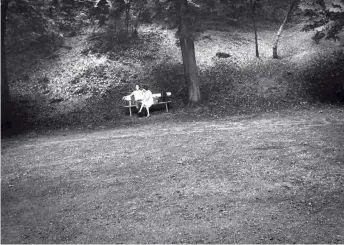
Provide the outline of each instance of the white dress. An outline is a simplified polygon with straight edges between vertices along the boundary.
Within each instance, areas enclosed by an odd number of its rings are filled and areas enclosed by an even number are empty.
[[[149,108],[150,107],[154,104],[153,95],[152,97],[152,92],[149,90],[145,91],[143,94],[143,98],[142,103],[144,106]]]

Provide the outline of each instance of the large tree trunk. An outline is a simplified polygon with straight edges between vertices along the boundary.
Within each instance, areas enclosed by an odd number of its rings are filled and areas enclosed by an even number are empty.
[[[183,63],[185,80],[188,86],[188,100],[189,106],[195,105],[201,101],[200,84],[198,70],[196,61],[195,52],[194,41],[191,35],[187,25],[184,20],[184,15],[188,7],[187,0],[177,0],[177,6],[179,10],[180,17],[179,28],[179,36],[182,54]]]
[[[196,62],[194,45],[194,41],[189,37],[181,37],[180,40],[181,47],[183,60],[184,72],[186,82],[188,86],[188,97],[189,105],[196,104],[201,100],[200,88],[198,71]]]
[[[292,13],[299,1],[300,0],[292,0],[292,2],[291,2],[286,16],[277,33],[275,41],[273,45],[273,58],[277,59],[278,57],[278,51],[277,53],[278,43],[280,38],[283,31],[285,25],[290,17]]]
[[[8,5],[8,0],[4,0],[2,1],[1,2],[1,108],[2,122],[4,122],[7,118],[7,114],[10,97],[7,73],[6,60],[5,44],[6,24],[6,17]]]

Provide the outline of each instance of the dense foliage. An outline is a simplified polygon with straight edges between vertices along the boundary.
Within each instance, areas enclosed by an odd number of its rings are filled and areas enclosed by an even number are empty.
[[[321,0],[317,1],[307,0],[303,0],[300,5],[301,10],[303,11],[308,18],[303,29],[304,31],[315,30],[317,31],[313,38],[315,42],[319,42],[323,38],[329,39],[338,40],[338,34],[343,31],[344,23],[344,0]]]

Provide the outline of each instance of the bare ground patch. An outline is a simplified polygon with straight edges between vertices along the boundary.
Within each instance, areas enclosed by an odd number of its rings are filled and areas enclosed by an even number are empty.
[[[219,120],[209,120],[189,122],[172,121],[84,133],[64,135],[10,138],[2,141],[1,187],[2,243],[230,243],[344,243],[343,224],[344,111],[340,107],[320,110],[285,111],[277,113],[267,113],[250,118],[230,117]]]

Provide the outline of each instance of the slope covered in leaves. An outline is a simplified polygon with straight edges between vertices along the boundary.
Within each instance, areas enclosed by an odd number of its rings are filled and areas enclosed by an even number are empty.
[[[10,77],[11,91],[20,111],[29,123],[34,123],[58,126],[64,124],[70,125],[95,124],[106,121],[110,123],[124,118],[123,104],[120,99],[132,90],[135,84],[147,84],[154,93],[165,89],[173,93],[174,108],[181,109],[184,105],[187,89],[184,80],[180,49],[174,34],[176,30],[169,30],[153,25],[142,25],[139,30],[138,38],[115,36],[106,29],[90,27],[84,29],[79,35],[72,37],[65,37],[63,45],[53,54],[31,63],[25,70],[9,69]],[[305,71],[310,69],[320,61],[335,57],[330,55],[336,50],[343,50],[342,42],[322,42],[318,45],[314,44],[311,38],[312,33],[299,32],[301,26],[293,26],[285,31],[281,41],[279,52],[281,59],[275,60],[271,58],[272,46],[276,30],[270,27],[259,32],[259,41],[260,59],[254,57],[254,37],[252,31],[231,27],[219,30],[212,29],[202,33],[196,42],[196,57],[199,68],[205,109],[200,111],[215,114],[231,111],[259,111],[267,108],[314,100],[305,87]],[[229,58],[220,58],[215,55],[219,52],[229,53]],[[15,68],[19,61],[11,60],[9,66]]]

